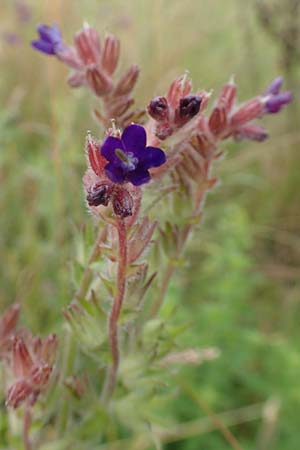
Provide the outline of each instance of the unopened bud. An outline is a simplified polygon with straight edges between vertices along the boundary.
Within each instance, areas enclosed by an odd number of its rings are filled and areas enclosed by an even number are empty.
[[[99,62],[100,54],[101,50],[99,34],[93,27],[86,26],[75,35],[75,43],[76,49],[80,58],[85,65],[94,64],[98,64]]]
[[[233,80],[224,85],[222,88],[221,92],[218,99],[217,106],[220,107],[225,108],[226,113],[229,113],[232,109],[234,105],[236,97],[237,92],[237,88],[235,82],[234,84]]]
[[[85,74],[84,72],[83,72],[78,71],[71,73],[68,78],[67,81],[70,87],[75,88],[79,87],[85,84],[86,83],[86,79]]]
[[[97,206],[102,205],[107,206],[110,200],[111,196],[111,186],[106,182],[102,183],[98,183],[94,185],[88,193],[86,199],[90,207],[91,206]]]
[[[131,92],[135,85],[138,78],[139,72],[139,67],[136,65],[132,65],[128,70],[120,79],[117,84],[114,91],[114,94],[118,96],[121,95],[125,95]]]
[[[208,124],[211,132],[216,136],[217,136],[222,133],[225,129],[227,125],[227,115],[225,107],[221,107],[216,106],[213,110],[210,116]]]
[[[148,112],[151,117],[156,120],[156,121],[163,122],[167,120],[169,116],[169,108],[167,99],[164,97],[156,97],[151,100],[151,101],[148,107]]]
[[[104,171],[104,167],[107,163],[106,159],[101,155],[99,143],[94,139],[91,136],[89,132],[88,133],[86,141],[86,150],[89,162],[92,169],[96,175],[100,177],[103,175]]]
[[[257,97],[252,99],[240,106],[237,110],[233,115],[231,119],[231,124],[234,126],[240,126],[254,119],[258,118],[262,116],[265,110],[264,103],[261,97]]]
[[[169,104],[175,109],[177,106],[181,98],[188,96],[190,93],[192,88],[192,84],[191,81],[188,76],[188,75],[187,71],[184,75],[176,79],[171,85],[168,92],[167,97]]]
[[[251,123],[242,126],[238,128],[234,135],[235,139],[238,141],[242,140],[247,139],[258,142],[262,142],[267,139],[268,135],[268,132],[263,128],[258,125]]]
[[[125,218],[132,215],[133,213],[133,201],[132,197],[128,191],[122,188],[117,188],[119,189],[115,189],[112,201],[112,204],[114,212],[117,216],[121,218]]]
[[[87,83],[97,96],[101,96],[108,93],[112,88],[112,83],[109,77],[101,70],[95,67],[92,67],[87,69],[86,76]]]
[[[101,59],[101,64],[104,69],[109,75],[113,74],[117,66],[119,60],[120,48],[120,43],[118,39],[113,35],[110,35],[106,36],[103,48]]]

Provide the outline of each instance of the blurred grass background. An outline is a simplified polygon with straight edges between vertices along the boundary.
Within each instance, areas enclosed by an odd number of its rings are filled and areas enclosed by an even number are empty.
[[[81,179],[85,166],[83,147],[87,128],[100,135],[89,111],[95,101],[86,90],[70,91],[65,81],[68,71],[54,59],[44,57],[31,49],[29,43],[34,38],[36,24],[57,22],[68,42],[84,20],[97,27],[102,35],[106,30],[116,33],[121,39],[123,68],[136,61],[143,69],[137,90],[137,104],[144,105],[153,96],[163,93],[172,79],[188,68],[196,88],[212,89],[216,92],[233,73],[238,84],[240,100],[262,92],[270,80],[277,75],[287,75],[289,84],[298,99],[300,87],[300,60],[291,68],[285,65],[280,42],[272,39],[258,22],[256,2],[240,0],[130,0],[78,0],[26,1],[1,0],[0,31],[0,228],[1,271],[0,276],[0,308],[17,300],[23,304],[23,321],[36,333],[58,330],[62,320],[61,310],[70,300],[73,291],[70,266],[78,233],[90,222],[84,206]],[[185,338],[187,346],[217,346],[221,353],[218,360],[185,370],[184,375],[193,385],[169,403],[167,413],[180,423],[207,416],[206,403],[215,411],[224,411],[266,401],[265,414],[249,424],[238,425],[232,429],[244,449],[271,450],[294,450],[300,447],[300,342],[299,337],[300,299],[299,292],[300,258],[299,164],[300,124],[299,105],[297,100],[293,106],[277,116],[266,118],[265,125],[270,129],[271,138],[263,144],[225,144],[227,158],[215,168],[223,183],[208,199],[204,223],[195,235],[189,250],[190,261],[170,290],[168,302],[178,304],[177,313],[180,319],[193,317],[193,323]],[[204,450],[232,448],[219,431],[188,437],[167,445],[165,449]]]

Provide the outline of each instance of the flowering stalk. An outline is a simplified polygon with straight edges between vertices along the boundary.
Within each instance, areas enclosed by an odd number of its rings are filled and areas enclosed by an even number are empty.
[[[126,225],[123,219],[119,219],[117,223],[119,246],[119,256],[117,280],[117,291],[110,314],[109,323],[109,335],[112,357],[112,365],[107,374],[107,379],[105,383],[102,398],[103,401],[107,401],[112,394],[116,383],[117,372],[118,370],[120,358],[120,352],[118,338],[118,321],[125,295],[126,281],[127,253]]]
[[[172,82],[166,94],[154,97],[146,108],[132,110],[134,99],[132,94],[140,70],[135,64],[119,77],[115,75],[119,61],[120,45],[117,37],[109,35],[102,42],[96,30],[86,24],[75,36],[73,48],[65,44],[57,26],[39,25],[39,38],[31,43],[34,48],[59,60],[72,69],[67,83],[73,88],[86,87],[101,101],[101,111],[94,111],[96,118],[105,128],[105,135],[99,141],[88,133],[86,141],[87,169],[82,180],[87,208],[97,225],[98,233],[72,301],[63,314],[79,344],[78,348],[106,371],[101,397],[104,406],[113,398],[122,401],[120,390],[115,389],[119,381],[130,400],[143,398],[153,394],[155,387],[142,383],[139,391],[139,380],[147,377],[147,370],[169,367],[166,362],[174,360],[173,337],[167,338],[169,324],[165,325],[157,317],[166,295],[172,277],[194,227],[202,217],[206,194],[216,186],[218,179],[211,176],[212,165],[224,155],[219,144],[230,138],[263,142],[269,134],[258,122],[264,115],[277,113],[292,100],[291,92],[281,92],[283,78],[276,78],[263,93],[241,104],[237,103],[237,88],[233,79],[224,85],[211,111],[207,112],[211,94],[203,90],[192,92],[192,83],[187,73]],[[32,408],[38,397],[47,387],[53,363],[47,352],[44,356],[33,343],[15,335],[12,346],[7,338],[14,327],[14,316],[0,337],[7,345],[9,357],[19,363],[13,365],[15,381],[7,394],[7,405],[15,408],[29,401]],[[66,367],[61,373],[59,386],[67,386],[80,398],[86,394],[73,367],[75,348],[71,344],[65,353]],[[148,253],[154,243],[159,250],[163,248],[168,260],[163,268],[164,259],[158,261],[159,266],[152,274]],[[146,292],[153,286],[157,290],[150,308],[150,317],[145,318],[143,303]],[[65,396],[61,413],[61,430],[65,428],[70,409]],[[159,222],[158,205],[166,216],[170,207],[168,200],[177,207],[177,212],[167,216],[165,223]],[[24,415],[24,442],[30,445],[28,437],[29,417]],[[137,358],[137,368],[127,370],[133,355]],[[186,352],[178,351],[175,359],[184,361]],[[147,206],[147,192],[156,198]],[[150,119],[143,125],[146,109]],[[45,347],[51,347],[49,337]]]

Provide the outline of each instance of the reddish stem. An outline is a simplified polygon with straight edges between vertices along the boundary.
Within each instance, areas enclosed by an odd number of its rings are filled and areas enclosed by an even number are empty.
[[[32,450],[32,448],[29,436],[29,432],[31,424],[31,411],[29,406],[26,406],[25,408],[23,420],[23,438],[24,450]]]
[[[119,244],[119,258],[117,278],[117,292],[113,304],[109,320],[109,336],[112,358],[112,365],[109,370],[103,391],[102,398],[106,402],[111,396],[115,387],[120,357],[118,333],[118,321],[125,295],[126,283],[127,252],[126,226],[123,219],[119,219],[117,224]]]

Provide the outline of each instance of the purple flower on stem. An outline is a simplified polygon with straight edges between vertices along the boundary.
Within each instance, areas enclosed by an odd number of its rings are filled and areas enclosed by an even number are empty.
[[[60,50],[64,47],[61,34],[59,28],[54,24],[51,26],[49,26],[42,24],[37,26],[37,30],[39,34],[39,39],[31,42],[32,47],[43,53],[50,55],[55,55]]]
[[[278,77],[273,80],[267,89],[264,94],[265,100],[265,109],[267,113],[273,114],[279,112],[285,105],[289,104],[292,100],[292,93],[288,91],[284,92],[280,92],[281,87],[283,82],[283,77]]]
[[[158,167],[165,163],[166,159],[164,152],[159,148],[150,146],[146,147],[146,134],[145,130],[141,125],[133,124],[126,127],[120,139],[112,136],[107,137],[103,143],[101,149],[101,154],[108,162],[104,169],[109,179],[115,183],[122,183],[125,181],[131,182],[134,186],[139,186],[150,181],[150,174],[148,169],[154,167]]]

